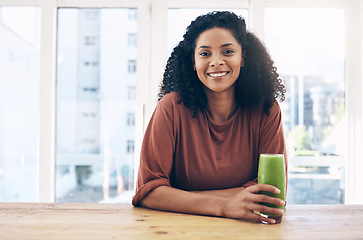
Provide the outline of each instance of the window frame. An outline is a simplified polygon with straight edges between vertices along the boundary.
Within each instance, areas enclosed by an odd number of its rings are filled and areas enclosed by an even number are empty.
[[[345,167],[345,203],[363,203],[363,162],[359,160],[363,158],[362,146],[363,142],[363,69],[363,3],[359,0],[322,0],[318,1],[310,0],[226,0],[222,2],[214,0],[122,0],[0,0],[0,6],[41,6],[41,34],[40,73],[39,113],[38,186],[38,202],[55,202],[55,144],[56,56],[57,26],[57,9],[82,7],[87,8],[137,8],[137,19],[138,23],[137,42],[138,54],[136,64],[138,68],[137,73],[136,99],[137,105],[135,116],[135,159],[139,159],[139,155],[143,134],[157,102],[157,94],[159,90],[159,86],[167,58],[159,52],[166,52],[167,40],[167,8],[221,8],[245,8],[249,10],[249,28],[264,40],[264,8],[268,7],[343,8],[346,14],[346,110],[348,118],[348,149]],[[138,170],[138,161],[135,161],[135,170]]]

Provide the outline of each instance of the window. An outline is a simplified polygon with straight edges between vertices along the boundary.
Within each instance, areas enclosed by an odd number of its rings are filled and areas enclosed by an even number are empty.
[[[135,24],[130,25],[129,15],[129,9],[115,9],[62,8],[58,9],[58,56],[62,56],[62,61],[58,60],[57,71],[57,85],[56,168],[56,186],[55,193],[56,201],[65,202],[99,202],[130,201],[133,190],[133,165],[134,141],[126,140],[135,137],[134,128],[130,129],[130,125],[135,125],[135,97],[126,99],[122,92],[127,92],[131,88],[134,95],[136,88],[136,82],[132,85],[118,79],[128,79],[131,71],[133,75],[136,71],[136,60],[129,61],[129,65],[125,66],[127,62],[124,52],[128,49],[128,42],[118,40],[128,38],[131,30],[133,34],[138,29]],[[128,55],[134,59],[137,57],[135,52]],[[123,125],[125,114],[127,118],[127,126]],[[80,43],[77,39],[86,39]],[[120,147],[128,143],[126,148]],[[118,192],[117,189],[125,189]],[[124,69],[120,67],[123,63]]]
[[[286,102],[281,104],[286,135],[291,150],[291,139],[300,139],[300,145],[305,149],[290,151],[293,155],[289,158],[292,183],[288,192],[289,203],[297,202],[291,195],[321,197],[315,194],[319,188],[330,181],[335,188],[328,195],[330,200],[347,203],[363,203],[362,129],[363,119],[362,27],[363,11],[360,1],[246,0],[218,1],[214,0],[154,1],[147,0],[131,1],[93,1],[75,0],[71,1],[55,0],[50,5],[47,1],[9,0],[0,0],[0,190],[0,201],[46,201],[103,202],[130,201],[134,186],[134,173],[137,169],[138,157],[144,131],[156,104],[161,79],[169,53],[182,36],[186,26],[198,15],[217,9],[232,10],[245,17],[249,30],[257,34],[265,43],[288,90]],[[289,28],[290,22],[298,25],[302,32],[319,36],[307,40],[297,37],[296,28]],[[329,12],[328,19],[334,24],[326,24],[326,19],[317,17],[313,11]],[[305,11],[303,25],[298,22],[298,9]],[[128,153],[128,143],[134,141],[134,153]],[[122,194],[116,191],[122,183],[125,190]],[[319,174],[319,181],[306,178]],[[134,113],[135,125],[131,126],[132,118],[128,113]],[[321,45],[320,40],[327,36],[331,37]],[[329,63],[329,70],[321,67],[325,62]],[[305,65],[316,60],[317,66]],[[317,203],[317,198],[311,198],[308,202]],[[345,154],[337,155],[342,149],[347,149]],[[334,135],[338,135],[341,143],[336,142]],[[293,72],[289,66],[297,63]],[[313,161],[321,165],[311,167]],[[336,29],[336,33],[330,29],[333,25]],[[332,44],[337,44],[332,52]],[[277,12],[282,14],[275,18]],[[300,152],[306,155],[295,155]]]
[[[39,88],[40,50],[40,7],[0,7],[0,124],[0,202],[22,202],[37,201],[38,171],[38,142]]]
[[[136,71],[136,60],[128,60],[128,72],[131,73],[135,73]]]
[[[84,45],[88,46],[87,45],[93,46],[96,45],[97,37],[93,36],[85,36],[84,39]]]
[[[134,126],[135,124],[135,113],[127,113],[127,125],[130,126]]]
[[[127,152],[130,153],[134,153],[135,148],[134,143],[134,141],[132,140],[128,140],[127,143]]]
[[[96,61],[91,62],[89,61],[85,61],[84,64],[84,66],[98,66],[98,62]]]
[[[286,102],[281,104],[283,115],[289,159],[289,178],[288,203],[293,204],[331,204],[344,203],[344,164],[346,156],[347,128],[345,105],[345,21],[345,14],[344,9],[310,9],[269,7],[265,9],[265,34],[266,42],[287,89]]]
[[[137,10],[135,9],[129,9],[128,12],[129,16],[129,20],[132,21],[136,21],[137,19]]]

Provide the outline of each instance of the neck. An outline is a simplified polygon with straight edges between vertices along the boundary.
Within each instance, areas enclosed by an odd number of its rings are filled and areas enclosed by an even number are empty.
[[[213,121],[218,124],[222,124],[230,119],[233,115],[237,109],[237,103],[236,103],[234,94],[228,94],[212,95],[212,96],[207,94],[208,103],[207,108],[207,110]]]

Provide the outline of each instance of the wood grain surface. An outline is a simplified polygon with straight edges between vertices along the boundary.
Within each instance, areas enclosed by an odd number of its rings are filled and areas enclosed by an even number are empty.
[[[120,239],[124,240],[131,239],[135,240],[142,239],[306,239],[363,239],[363,205],[288,205],[285,211],[282,223],[274,225],[267,225],[260,223],[255,223],[239,220],[156,211],[143,208],[135,208],[128,204],[72,204],[50,203],[0,203],[0,240],[28,239],[45,240],[60,239],[64,240],[73,239],[85,239],[89,240],[98,239],[115,240]]]

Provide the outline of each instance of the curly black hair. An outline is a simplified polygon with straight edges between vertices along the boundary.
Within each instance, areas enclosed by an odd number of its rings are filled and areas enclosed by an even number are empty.
[[[235,83],[235,92],[236,102],[242,106],[260,106],[264,112],[268,115],[270,114],[270,109],[277,98],[284,102],[286,91],[281,79],[280,79],[273,62],[262,42],[252,33],[246,30],[245,20],[241,17],[231,12],[223,11],[215,11],[210,13],[197,17],[187,28],[182,40],[173,50],[168,60],[161,85],[159,95],[159,100],[166,94],[170,92],[178,92],[180,96],[179,102],[183,102],[185,106],[189,107],[193,113],[193,117],[196,117],[199,111],[207,106],[207,99],[203,89],[203,83],[200,81],[194,68],[194,53],[198,36],[205,31],[216,27],[227,29],[231,32],[238,42],[242,47],[243,53],[244,65],[241,69],[240,74]]]

